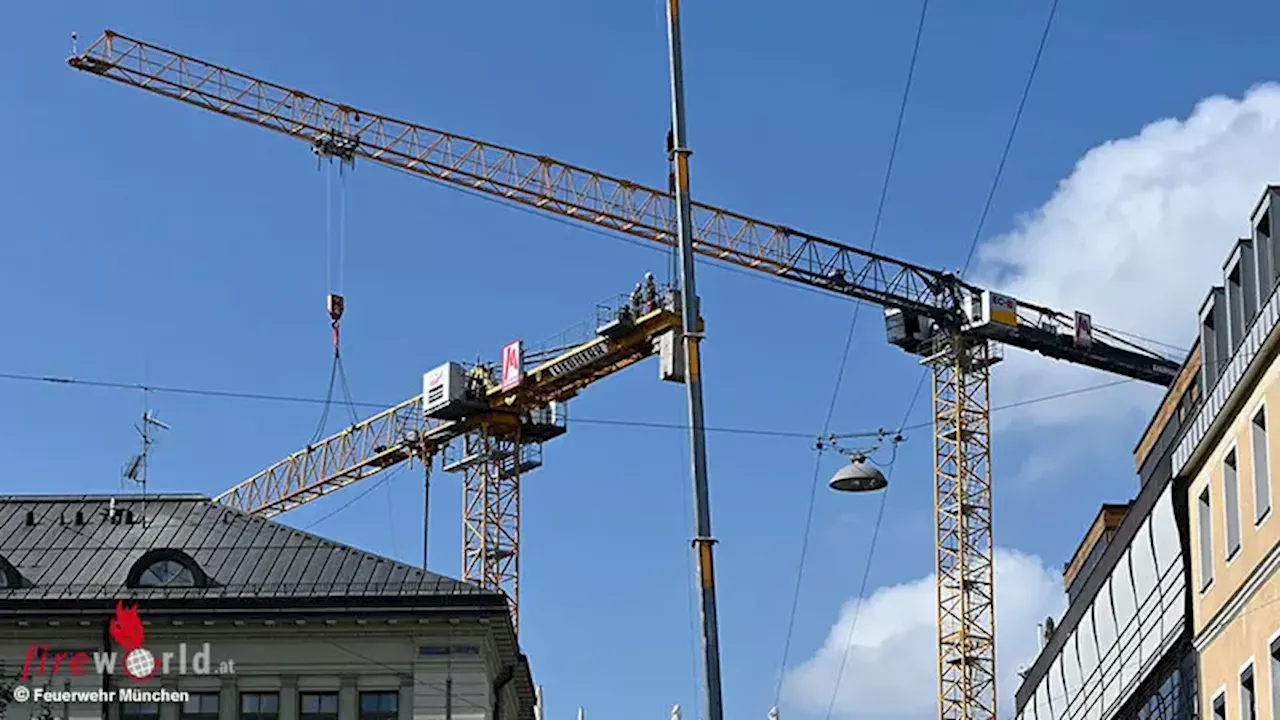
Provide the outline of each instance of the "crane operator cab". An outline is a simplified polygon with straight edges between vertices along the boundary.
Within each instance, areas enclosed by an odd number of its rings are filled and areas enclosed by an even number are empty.
[[[966,293],[961,302],[964,323],[961,330],[970,331],[993,340],[999,340],[1019,334],[1018,304],[1015,298],[986,290],[976,293]],[[885,312],[886,334],[889,342],[914,355],[929,356],[935,352],[935,340],[940,338],[939,327],[934,318],[922,313],[896,308],[887,308]]]
[[[488,410],[489,406],[484,395],[493,380],[485,366],[478,365],[469,372],[458,362],[448,362],[423,375],[423,410],[427,417],[445,420],[455,420]]]

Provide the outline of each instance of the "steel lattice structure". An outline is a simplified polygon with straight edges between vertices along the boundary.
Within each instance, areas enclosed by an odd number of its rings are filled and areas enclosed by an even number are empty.
[[[445,470],[463,473],[463,518],[462,563],[464,579],[501,591],[507,598],[518,630],[519,604],[520,474],[541,465],[539,445],[521,442],[519,423],[486,423],[477,430],[466,435],[460,444],[463,457],[451,464],[446,457]]]
[[[993,341],[1146,382],[1169,386],[1180,365],[1105,330],[1089,326],[1087,342],[1081,342],[1080,317],[1002,296],[1014,306],[1001,320],[974,310],[978,302],[990,303],[990,294],[950,273],[937,271],[731,211],[692,202],[692,245],[698,254],[901,312],[908,326],[930,336],[894,343],[926,357],[934,367],[936,512],[939,619],[939,707],[942,720],[991,720],[996,716],[988,388]],[[316,154],[353,161],[358,158],[595,226],[670,246],[675,245],[674,197],[656,189],[552,159],[364,111],[107,31],[89,49],[68,59],[71,67],[307,141]],[[432,434],[457,432],[457,427],[441,427],[387,443],[353,442],[309,463],[295,456],[233,490],[269,512],[280,512],[371,474],[390,463],[430,454]],[[489,533],[499,512],[468,510],[469,563],[505,541]],[[485,483],[469,479],[468,503],[502,505],[480,489]],[[491,565],[482,573],[488,583],[505,583],[506,573]],[[368,423],[394,425],[397,418],[386,413]],[[601,370],[581,386],[612,371]]]
[[[987,340],[973,341],[957,336],[941,342],[940,352],[929,361],[932,366],[935,449],[935,507],[938,638],[939,713],[942,720],[996,720],[995,633],[989,406],[990,367],[998,359]]]

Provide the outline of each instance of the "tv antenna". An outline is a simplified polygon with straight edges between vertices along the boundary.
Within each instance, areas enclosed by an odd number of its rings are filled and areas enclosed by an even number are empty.
[[[148,476],[147,478],[149,454],[152,446],[155,442],[154,434],[156,430],[171,430],[170,426],[159,420],[149,408],[145,408],[140,424],[134,425],[141,439],[141,450],[131,458],[122,471],[122,481],[135,483],[141,486],[142,496],[146,497]]]

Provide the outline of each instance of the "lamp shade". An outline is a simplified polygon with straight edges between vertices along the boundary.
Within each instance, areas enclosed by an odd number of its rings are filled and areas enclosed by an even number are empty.
[[[882,472],[861,457],[855,457],[852,462],[839,469],[832,477],[829,482],[831,489],[843,492],[862,492],[879,490],[887,487],[888,483]]]

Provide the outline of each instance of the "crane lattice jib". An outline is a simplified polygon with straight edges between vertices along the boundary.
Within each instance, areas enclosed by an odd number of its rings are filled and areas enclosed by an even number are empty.
[[[91,47],[67,60],[72,67],[307,141],[317,153],[352,160],[359,157],[400,170],[668,246],[675,244],[674,197],[659,190],[555,160],[357,109],[107,31]],[[981,290],[955,276],[694,201],[693,249],[701,255],[853,298],[930,317],[952,334],[965,323],[961,305]],[[1071,330],[1072,318],[1060,312],[1018,301],[1019,333],[993,333],[991,325],[964,330],[964,334],[998,341],[1055,358],[1162,385],[1171,383],[1179,365],[1095,328],[1096,341],[1085,351],[1061,344],[1056,336]]]
[[[265,517],[276,516],[406,461],[433,457],[447,444],[497,420],[534,411],[552,402],[568,400],[587,386],[655,354],[655,339],[680,328],[682,319],[671,307],[663,306],[636,319],[633,324],[608,337],[598,336],[566,349],[525,371],[523,382],[511,389],[494,388],[487,394],[488,411],[475,413],[462,420],[436,420],[425,416],[420,395],[363,420],[280,461],[216,497],[214,501]]]
[[[85,51],[69,59],[70,66],[308,141],[319,152],[348,159],[361,158],[674,247],[673,196],[655,189],[531,154],[371,113],[275,84],[108,31]],[[900,307],[932,316],[952,310],[939,285],[947,275],[809,234],[694,202],[695,250],[702,255],[827,289],[884,306]]]

